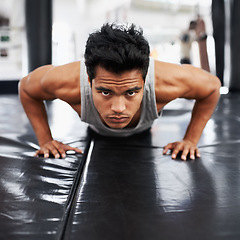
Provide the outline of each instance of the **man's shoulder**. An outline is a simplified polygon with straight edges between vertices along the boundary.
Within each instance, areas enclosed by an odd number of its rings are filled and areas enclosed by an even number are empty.
[[[52,70],[55,74],[59,74],[64,76],[71,73],[74,74],[79,74],[80,70],[80,61],[74,61],[76,62],[72,62],[61,65],[55,66]]]
[[[179,74],[179,71],[181,71],[181,65],[173,63],[166,62],[154,59],[154,63],[155,79],[159,81],[165,81],[170,78],[175,77]]]
[[[184,92],[186,87],[187,87],[185,79],[186,75],[187,77],[186,71],[181,65],[177,64],[158,61],[156,59],[155,64],[155,88],[156,100],[158,104],[162,104],[164,105],[173,100],[177,98],[182,96],[182,92]]]
[[[70,63],[58,66],[55,66],[48,71],[42,79],[41,84],[43,89],[50,94],[52,94],[57,98],[63,99],[68,98],[67,95],[71,96],[76,94],[75,92],[79,93],[80,85],[80,63],[78,62],[73,62],[71,63]]]
[[[60,84],[66,82],[70,83],[77,78],[79,78],[80,70],[80,63],[78,62],[72,62],[66,64],[52,67],[46,74],[44,77],[46,81],[52,81]]]

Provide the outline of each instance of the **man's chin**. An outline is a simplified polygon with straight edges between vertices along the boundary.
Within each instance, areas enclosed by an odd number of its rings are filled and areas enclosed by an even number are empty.
[[[127,127],[128,124],[107,124],[107,128],[108,127],[112,129],[122,129],[126,127]]]
[[[107,121],[109,122],[105,122],[105,125],[110,128],[115,129],[122,129],[127,127],[129,123],[129,121],[125,122],[111,122]]]

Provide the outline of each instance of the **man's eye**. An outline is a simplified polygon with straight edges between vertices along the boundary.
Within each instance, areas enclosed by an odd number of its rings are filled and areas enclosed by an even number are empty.
[[[101,92],[103,96],[109,96],[109,92],[107,91],[103,91]]]
[[[126,93],[128,94],[126,95],[131,96],[133,96],[137,93],[133,91],[130,91]]]

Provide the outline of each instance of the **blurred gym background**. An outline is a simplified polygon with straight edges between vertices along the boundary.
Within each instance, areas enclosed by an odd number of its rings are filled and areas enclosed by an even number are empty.
[[[55,65],[58,65],[73,61],[80,60],[83,56],[86,41],[88,34],[97,29],[105,22],[134,23],[142,27],[145,35],[150,44],[152,56],[160,60],[180,64],[180,44],[179,38],[181,31],[188,28],[190,21],[196,19],[199,14],[202,17],[206,26],[208,54],[211,72],[216,74],[215,59],[215,43],[213,38],[212,9],[211,11],[212,0],[97,0],[1,0],[0,7],[0,93],[16,93],[19,79],[38,66],[51,63]],[[199,66],[199,56],[197,43],[193,43],[191,53],[193,65]],[[225,71],[226,79],[224,84],[227,90],[229,83],[229,72]],[[228,53],[225,46],[226,57],[225,64],[225,68],[229,70],[228,63]]]

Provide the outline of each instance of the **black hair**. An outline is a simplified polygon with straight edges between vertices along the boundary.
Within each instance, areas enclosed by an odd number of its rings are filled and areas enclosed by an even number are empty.
[[[149,53],[150,53],[148,41],[144,38],[142,29],[133,24],[129,26],[125,25],[118,25],[114,23],[111,24],[107,23],[102,26],[100,30],[90,34],[86,44],[85,55],[84,53],[86,69],[91,82],[95,78],[96,68],[98,66],[102,67],[108,71],[118,74],[131,70],[140,70],[142,73],[143,80],[145,80],[148,69],[149,63]]]

